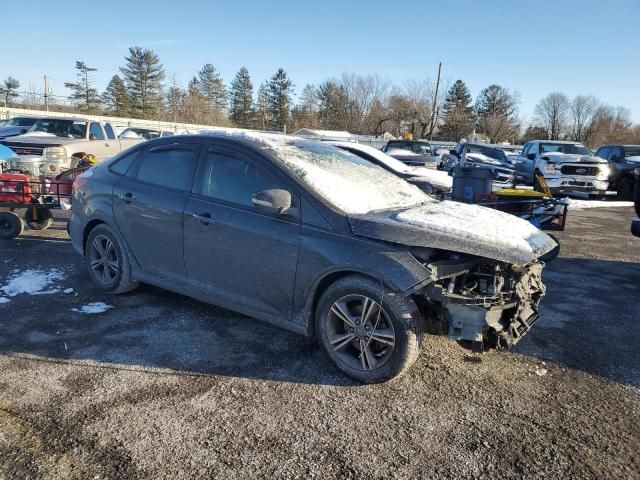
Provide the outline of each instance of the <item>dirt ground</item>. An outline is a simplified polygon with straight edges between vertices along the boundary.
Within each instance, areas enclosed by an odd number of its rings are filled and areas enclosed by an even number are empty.
[[[418,361],[405,377],[384,385],[362,386],[347,380],[325,359],[318,348],[289,332],[146,285],[134,293],[117,297],[104,296],[93,288],[81,261],[71,248],[61,220],[48,232],[28,232],[19,240],[0,242],[0,287],[18,269],[58,270],[57,292],[44,295],[18,295],[0,305],[0,478],[254,478],[258,477],[367,478],[517,478],[640,478],[640,240],[629,235],[632,208],[607,208],[572,211],[567,230],[558,235],[562,244],[561,257],[548,265],[543,276],[548,287],[540,322],[512,352],[471,353],[444,338],[430,337]],[[100,300],[113,307],[103,314],[85,314],[72,310]]]

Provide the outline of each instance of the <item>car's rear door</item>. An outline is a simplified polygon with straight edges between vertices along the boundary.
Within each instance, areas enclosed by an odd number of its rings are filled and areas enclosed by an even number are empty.
[[[238,310],[257,311],[282,319],[291,319],[295,277],[299,247],[300,228],[299,207],[286,215],[269,214],[255,208],[251,200],[254,193],[270,189],[286,189],[292,194],[294,207],[299,197],[282,174],[266,161],[261,161],[251,153],[210,144],[202,153],[194,183],[194,190],[185,207],[185,226],[184,230],[185,262],[188,281],[194,287],[211,295],[213,299]]]
[[[199,149],[198,142],[168,142],[146,148],[128,174],[115,185],[113,193],[113,210],[118,227],[138,263],[144,272],[170,280],[184,283],[185,277],[183,250],[183,219],[184,207],[191,188]]]

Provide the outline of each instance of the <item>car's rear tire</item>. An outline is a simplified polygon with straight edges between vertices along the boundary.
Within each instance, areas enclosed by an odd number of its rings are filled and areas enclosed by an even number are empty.
[[[315,313],[315,331],[318,342],[329,358],[341,371],[352,378],[365,383],[374,383],[383,382],[397,377],[404,373],[417,359],[422,341],[421,318],[416,304],[409,298],[387,289],[378,281],[362,276],[346,276],[328,287],[319,300]]]
[[[85,255],[88,261],[88,270],[94,284],[100,289],[108,293],[117,294],[125,293],[134,290],[139,283],[131,278],[131,264],[125,247],[119,236],[107,224],[100,224],[90,231],[85,249]]]
[[[49,208],[42,206],[30,206],[25,210],[24,220],[29,227],[34,230],[47,230],[53,223],[53,214]]]
[[[12,239],[17,237],[22,234],[24,229],[24,225],[19,215],[14,212],[8,211],[0,212],[0,239]]]

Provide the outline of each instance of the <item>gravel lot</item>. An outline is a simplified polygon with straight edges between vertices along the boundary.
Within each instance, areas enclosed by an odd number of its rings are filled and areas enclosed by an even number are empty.
[[[45,233],[29,231],[19,240],[0,243],[0,286],[6,285],[15,269],[58,270],[59,277],[46,290],[59,290],[45,295],[18,294],[0,306],[0,478],[141,478],[246,477],[449,478],[476,477],[640,478],[640,325],[640,240],[629,235],[632,208],[603,208],[571,212],[567,231],[559,234],[563,253],[544,271],[548,292],[541,321],[513,352],[471,353],[443,338],[429,338],[418,361],[406,376],[385,385],[361,386],[348,381],[333,368],[316,347],[286,331],[152,287],[119,297],[104,296],[93,288],[78,256],[72,251],[61,221]],[[104,313],[87,314],[72,310],[99,301],[113,307]]]

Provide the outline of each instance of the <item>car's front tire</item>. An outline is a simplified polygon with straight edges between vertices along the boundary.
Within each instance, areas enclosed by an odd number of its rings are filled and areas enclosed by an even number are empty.
[[[421,318],[416,304],[409,298],[387,289],[378,281],[362,276],[346,276],[328,287],[319,300],[315,313],[315,329],[317,340],[327,355],[342,372],[359,381],[367,383],[383,382],[399,376],[407,370],[417,359],[422,341]]]
[[[85,250],[85,255],[88,261],[88,270],[94,284],[103,291],[114,294],[119,294],[131,291],[138,286],[138,282],[131,279],[131,264],[125,247],[117,234],[107,224],[100,224],[90,231]]]

